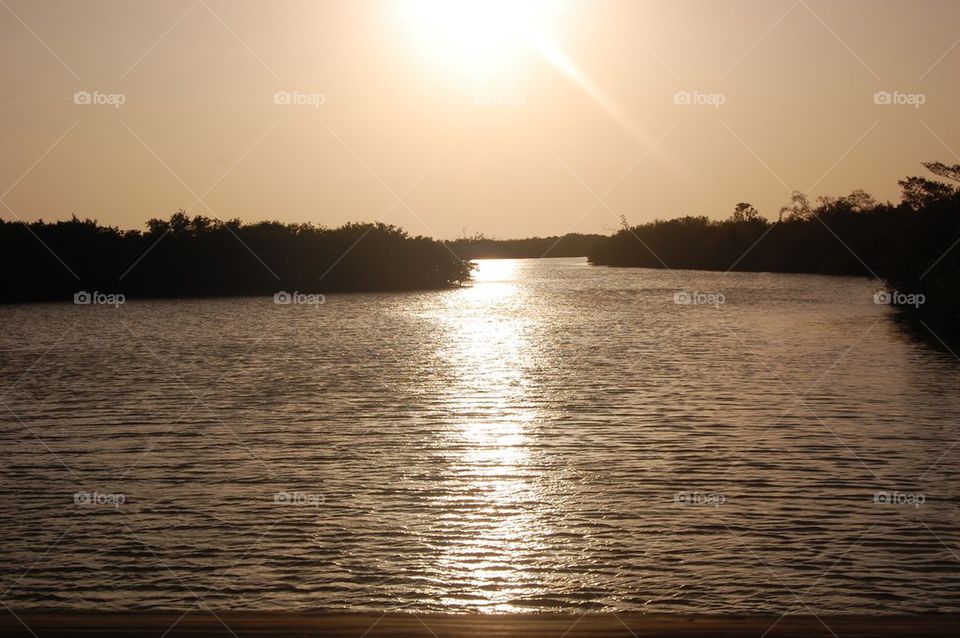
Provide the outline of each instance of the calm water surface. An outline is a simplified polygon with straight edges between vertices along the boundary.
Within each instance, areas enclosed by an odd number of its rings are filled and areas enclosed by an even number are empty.
[[[960,519],[958,515],[960,363],[908,336],[873,299],[873,281],[796,275],[681,272],[595,268],[578,259],[482,261],[476,286],[443,292],[330,296],[322,306],[276,305],[269,299],[131,301],[119,308],[47,304],[2,307],[0,465],[3,602],[14,607],[190,608],[200,595],[211,608],[450,611],[606,611],[886,613],[960,611]],[[678,290],[723,294],[723,304],[675,304]],[[877,491],[896,493],[893,504],[874,503]]]

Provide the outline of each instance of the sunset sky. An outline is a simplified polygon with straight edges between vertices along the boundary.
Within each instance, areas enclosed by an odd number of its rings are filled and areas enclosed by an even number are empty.
[[[0,130],[0,216],[8,220],[63,219],[74,213],[125,228],[142,228],[146,219],[184,208],[193,214],[325,224],[379,220],[442,239],[476,231],[501,237],[609,231],[623,214],[632,223],[686,214],[726,217],[739,201],[749,201],[771,219],[795,188],[815,196],[864,188],[882,199],[898,199],[897,178],[923,172],[920,161],[960,162],[960,3],[955,0],[879,0],[597,1],[593,0],[453,2],[208,0],[59,2],[0,0]]]

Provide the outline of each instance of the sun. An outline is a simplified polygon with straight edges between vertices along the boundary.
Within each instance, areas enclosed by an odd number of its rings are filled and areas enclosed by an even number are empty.
[[[401,0],[397,5],[400,20],[420,54],[433,64],[440,65],[467,79],[488,80],[513,71],[532,56],[532,43],[542,37],[556,13],[561,2],[546,0]]]

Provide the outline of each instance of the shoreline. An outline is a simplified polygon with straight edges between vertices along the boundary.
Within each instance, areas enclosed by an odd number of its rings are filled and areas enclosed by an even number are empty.
[[[73,636],[231,637],[256,636],[387,637],[422,638],[522,636],[526,638],[655,637],[753,636],[759,638],[824,636],[845,638],[895,636],[916,638],[955,636],[960,622],[959,615],[895,616],[738,616],[651,614],[477,614],[473,615],[392,613],[383,615],[364,613],[262,612],[227,611],[214,613],[196,609],[187,612],[159,611],[114,612],[17,610],[6,608],[0,616],[0,634],[12,638],[51,638]]]

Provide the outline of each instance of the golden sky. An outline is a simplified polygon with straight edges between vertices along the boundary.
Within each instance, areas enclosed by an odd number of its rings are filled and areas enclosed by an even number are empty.
[[[380,220],[443,239],[477,231],[501,237],[609,231],[623,214],[633,223],[686,214],[726,217],[739,201],[749,201],[771,218],[795,189],[814,196],[866,189],[882,199],[898,199],[897,178],[922,172],[920,161],[960,162],[960,2],[953,0],[735,0],[728,1],[458,0],[260,0],[90,1],[0,0],[0,131],[0,215],[5,219],[59,219],[74,213],[126,228],[142,228],[145,220],[181,209],[223,218],[268,219],[336,225],[354,220]]]

